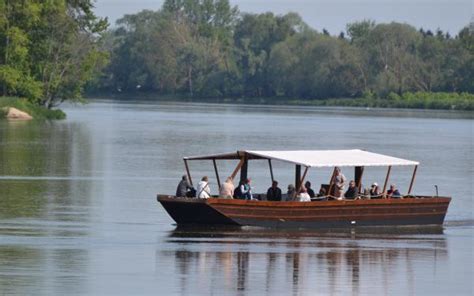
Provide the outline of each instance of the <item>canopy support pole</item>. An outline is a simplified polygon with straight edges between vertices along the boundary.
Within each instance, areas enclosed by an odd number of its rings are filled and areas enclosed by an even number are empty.
[[[361,193],[361,183],[364,171],[364,167],[362,166],[357,166],[359,167],[355,167],[355,172],[354,177],[357,188],[358,186],[359,193]]]
[[[413,174],[411,180],[408,191],[407,195],[410,195],[414,182],[417,170],[418,165],[417,164],[414,168]]]
[[[186,159],[184,159],[184,162],[186,170],[187,175],[189,182],[189,183],[192,187],[193,185],[189,169],[188,164]]]
[[[326,192],[326,195],[329,195],[327,196],[331,195],[332,187],[333,189],[333,184],[336,172],[336,168],[334,168],[330,181],[329,185],[328,192]]]
[[[213,162],[214,168],[217,181],[218,185],[219,190],[221,188],[221,184],[219,176],[216,162],[215,158],[211,160],[213,160]]]
[[[274,177],[273,172],[271,159],[268,159],[268,161],[270,172],[271,180],[273,184],[274,181]]]
[[[244,162],[244,158],[241,158],[238,164],[231,175],[231,178],[234,179],[236,175],[242,166]]]
[[[303,183],[306,177],[309,167],[305,167],[305,170],[302,177],[301,178],[299,182],[299,187],[297,187],[297,191],[296,194],[298,194],[303,187],[304,186]]]
[[[246,154],[243,158],[243,165],[241,166],[240,177],[240,181],[245,181],[247,179],[248,175],[248,158]]]
[[[301,165],[296,165],[295,168],[295,189],[298,190],[299,190],[300,186],[301,178]]]
[[[386,198],[386,191],[387,185],[389,178],[392,166],[388,166],[387,174],[385,180],[383,189],[382,194],[383,194],[383,198]]]

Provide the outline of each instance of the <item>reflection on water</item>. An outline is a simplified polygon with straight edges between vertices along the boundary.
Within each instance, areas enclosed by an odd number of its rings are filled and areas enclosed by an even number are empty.
[[[377,233],[353,231],[344,232],[272,231],[261,229],[200,229],[178,228],[170,233],[167,243],[177,246],[176,250],[157,251],[157,267],[161,265],[161,260],[170,256],[175,257],[175,275],[180,281],[181,295],[191,295],[193,287],[201,286],[201,294],[216,294],[222,290],[235,292],[244,295],[248,293],[271,295],[284,291],[292,291],[293,295],[319,294],[330,295],[337,295],[344,291],[358,296],[361,289],[371,285],[371,295],[392,294],[400,291],[396,281],[402,281],[408,286],[402,294],[416,295],[418,289],[431,289],[416,282],[416,277],[426,272],[445,274],[445,265],[449,260],[447,244],[441,228],[412,229],[393,231],[381,230]],[[426,233],[422,235],[414,233]],[[420,262],[424,263],[421,268]]]
[[[397,295],[469,295],[473,294],[472,275],[473,241],[472,186],[456,186],[472,182],[472,116],[466,113],[293,107],[160,103],[124,103],[100,102],[81,106],[66,106],[68,120],[57,122],[0,122],[0,295],[212,295]],[[174,229],[171,219],[155,199],[156,193],[172,193],[183,170],[183,155],[204,154],[242,149],[326,149],[359,148],[422,161],[415,186],[416,192],[432,194],[434,184],[439,185],[440,193],[454,196],[447,217],[446,229],[413,229],[401,232],[368,230],[328,232],[294,231],[273,231],[261,229]],[[252,164],[250,170],[257,190],[264,192],[269,184],[268,168]],[[282,185],[294,181],[294,168],[275,162],[273,172]],[[211,163],[193,163],[190,170],[197,175],[215,175]],[[396,168],[392,180],[402,188],[409,183],[411,172]],[[314,184],[326,183],[330,172],[315,170],[307,175]],[[382,182],[378,177],[386,172],[375,169],[364,173],[368,180]],[[231,173],[236,164],[217,162],[223,176]],[[216,189],[216,181],[211,177],[212,188]]]
[[[78,281],[82,276],[88,263],[87,252],[81,249],[54,249],[48,250],[29,247],[7,246],[1,246],[0,249],[1,274],[0,279],[0,286],[2,295],[35,295],[42,294],[39,287],[46,286],[52,287],[48,291],[49,295],[56,294],[71,294],[75,293],[79,294],[84,293],[83,286],[77,285]],[[70,268],[74,265],[74,269]]]
[[[0,129],[0,170],[2,194],[0,213],[0,219],[15,218],[33,218],[46,217],[54,221],[61,221],[83,219],[84,212],[79,213],[72,211],[68,213],[68,209],[88,206],[90,197],[90,185],[79,182],[61,182],[47,176],[66,176],[73,175],[79,171],[87,170],[90,166],[90,144],[88,144],[88,133],[79,125],[73,124],[67,125],[52,123],[42,126],[35,122],[4,122]],[[29,179],[23,179],[22,176],[33,176]],[[82,198],[76,198],[80,192]],[[80,143],[80,149],[76,146]],[[43,177],[37,179],[34,176]]]

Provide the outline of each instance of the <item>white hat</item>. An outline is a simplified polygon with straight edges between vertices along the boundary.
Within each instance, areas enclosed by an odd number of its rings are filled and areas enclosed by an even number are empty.
[[[378,183],[375,182],[371,185],[374,186],[378,186]]]

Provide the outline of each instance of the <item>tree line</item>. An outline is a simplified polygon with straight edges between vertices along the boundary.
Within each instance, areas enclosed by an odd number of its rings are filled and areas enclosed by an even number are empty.
[[[332,37],[326,29],[321,32],[311,28],[295,12],[277,16],[270,12],[261,14],[239,13],[238,8],[230,5],[228,0],[166,0],[159,11],[144,10],[136,14],[126,15],[117,22],[117,26],[107,32],[105,42],[111,60],[103,75],[90,89],[117,92],[149,92],[162,95],[171,94],[206,97],[282,97],[308,99],[350,97],[359,97],[367,93],[382,97],[394,92],[400,95],[408,91],[441,92],[474,92],[474,28],[465,27],[455,37],[439,29],[435,31],[414,28],[407,24],[396,23],[378,24],[368,19],[348,24],[346,31]]]
[[[474,23],[452,36],[448,32],[419,29],[400,23],[378,24],[368,19],[348,24],[346,31],[332,36],[326,29],[321,32],[309,27],[296,12],[285,15],[242,13],[227,0],[166,0],[159,11],[146,10],[120,18],[114,28],[108,29],[107,19],[96,17],[93,11],[94,0],[0,0],[0,96],[26,97],[31,104],[51,109],[66,100],[80,101],[85,90],[91,93],[119,93],[146,92],[159,95],[216,98],[286,98],[306,100],[312,99],[369,97],[388,98],[393,92],[403,98],[405,92],[468,92],[460,99],[471,105],[474,91]]]

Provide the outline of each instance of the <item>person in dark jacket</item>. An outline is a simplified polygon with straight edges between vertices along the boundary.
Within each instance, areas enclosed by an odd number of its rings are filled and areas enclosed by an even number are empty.
[[[389,198],[400,198],[401,196],[400,192],[398,190],[395,185],[396,184],[392,184],[391,183],[390,188],[387,192],[388,199]]]
[[[183,174],[182,179],[179,183],[176,190],[176,197],[184,197],[188,196],[188,191],[193,190],[193,188],[189,183],[186,175],[184,175]]]
[[[312,191],[311,184],[311,182],[310,181],[306,181],[305,183],[305,187],[307,191],[307,192],[311,198],[314,198],[315,197],[315,193],[313,189]]]
[[[278,186],[278,182],[274,180],[272,183],[272,186],[267,190],[267,194],[266,196],[267,200],[272,201],[281,201],[282,193],[281,189]]]
[[[236,199],[244,199],[243,195],[241,191],[241,187],[244,183],[244,182],[242,179],[239,183],[239,185],[235,188],[233,197]]]
[[[378,185],[378,183],[374,182],[371,187],[369,192],[370,196],[371,197],[375,197],[379,198],[380,197],[380,193]]]
[[[359,191],[357,186],[356,185],[354,180],[351,180],[349,184],[349,187],[344,196],[345,196],[346,199],[355,199],[358,195],[358,191]]]

